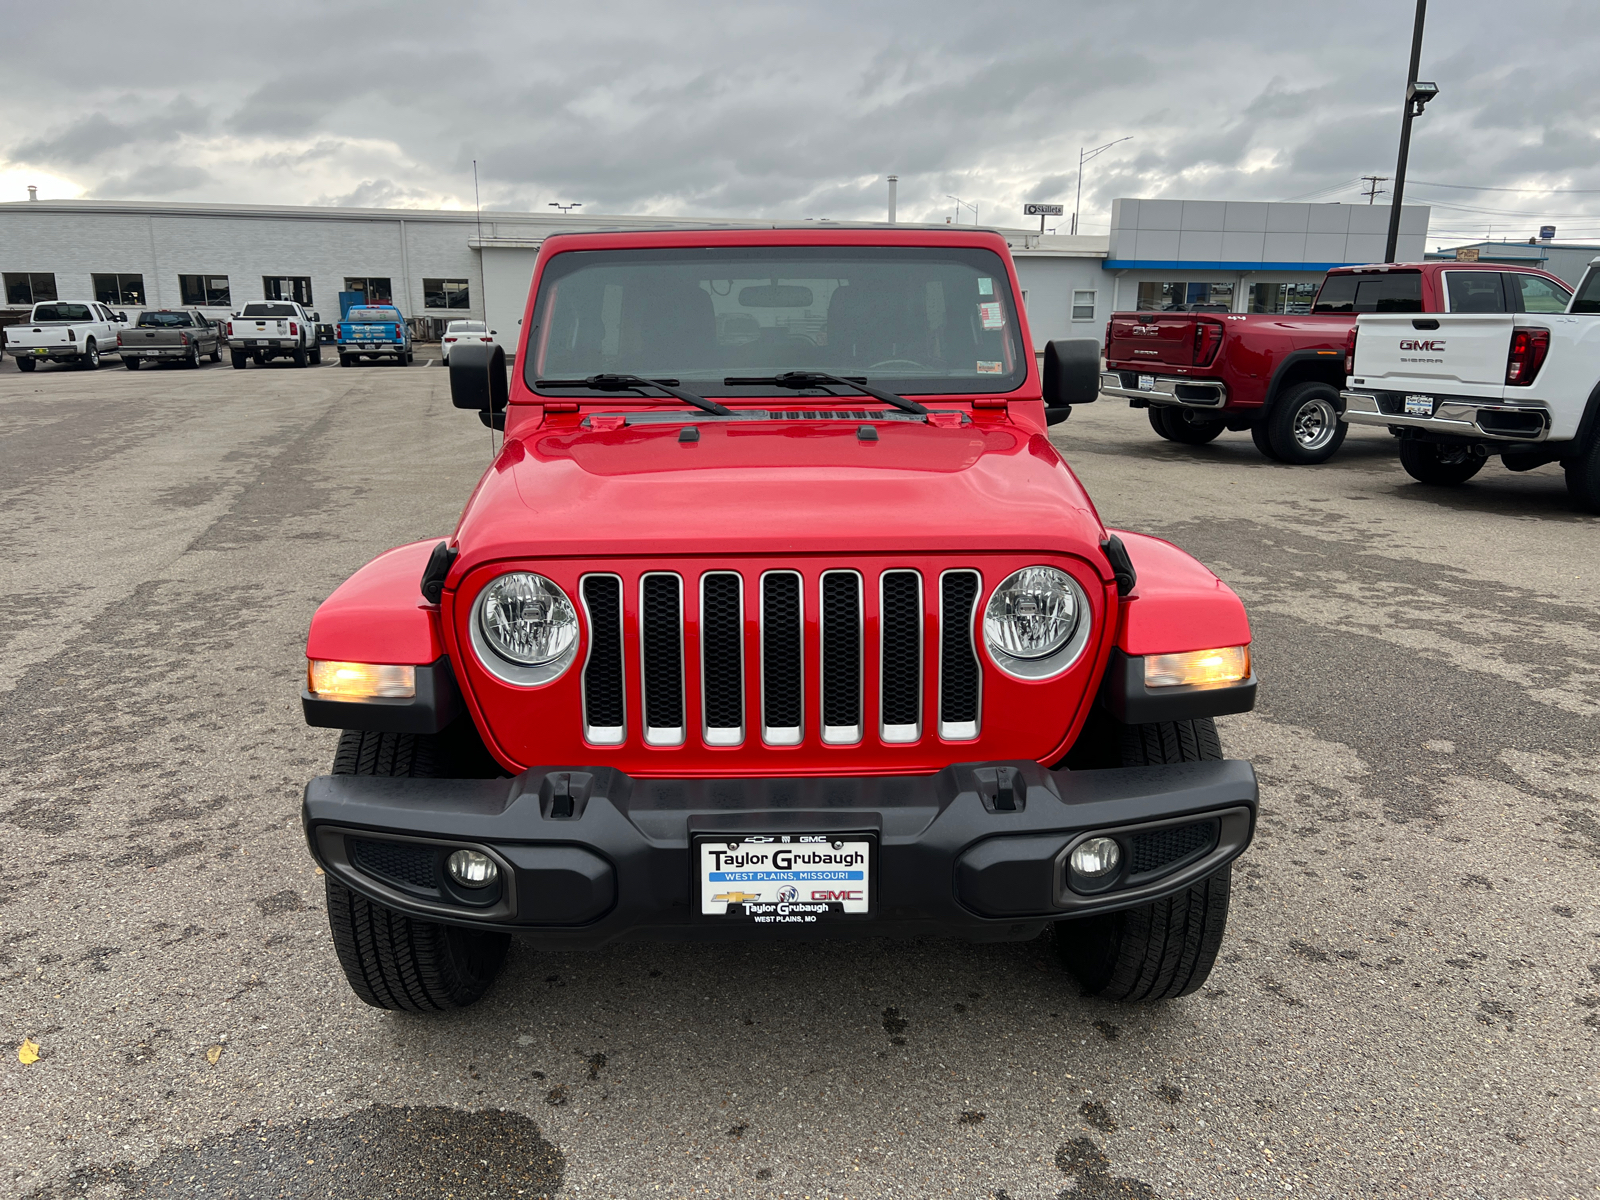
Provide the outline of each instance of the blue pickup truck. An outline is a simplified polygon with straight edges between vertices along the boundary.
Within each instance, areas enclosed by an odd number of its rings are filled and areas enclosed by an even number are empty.
[[[347,368],[372,359],[390,358],[398,365],[408,365],[413,361],[414,351],[409,329],[399,309],[391,305],[359,305],[348,308],[337,328],[336,342],[340,365]]]

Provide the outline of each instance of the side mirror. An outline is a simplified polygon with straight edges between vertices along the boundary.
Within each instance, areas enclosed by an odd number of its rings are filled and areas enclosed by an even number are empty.
[[[118,322],[125,323],[128,321],[128,317],[125,311],[120,311],[116,314]]]
[[[1093,402],[1098,398],[1100,379],[1100,343],[1095,339],[1050,340],[1045,348],[1043,370],[1043,397],[1048,425],[1067,420],[1072,406]]]
[[[477,410],[490,416],[503,412],[508,402],[508,381],[504,350],[497,345],[479,343],[475,345],[459,344],[449,354],[449,367],[452,402],[456,408]]]
[[[492,330],[492,328],[489,332],[490,336],[497,336],[498,332],[497,330]]]

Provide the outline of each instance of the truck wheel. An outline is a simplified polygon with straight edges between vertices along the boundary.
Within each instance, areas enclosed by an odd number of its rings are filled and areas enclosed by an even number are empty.
[[[350,367],[354,365],[354,360],[353,356],[343,354],[339,354],[339,363],[340,367]]]
[[[1328,460],[1342,444],[1348,427],[1338,416],[1338,392],[1329,384],[1311,381],[1297,385],[1290,389],[1273,405],[1264,422],[1265,433],[1277,460],[1296,465],[1314,465]]]
[[[37,365],[35,360],[28,358],[19,357],[15,359],[17,367],[20,371],[29,372],[33,371]]]
[[[1149,422],[1154,432],[1164,440],[1173,440],[1171,433],[1168,431],[1164,415],[1165,410],[1162,406],[1151,405],[1146,409]]]
[[[222,358],[220,344],[209,353],[209,361],[215,364],[221,362]]]
[[[84,351],[79,361],[83,370],[97,370],[100,365],[100,353],[95,339],[90,338],[86,341]]]
[[[359,998],[373,1007],[401,1011],[441,1011],[468,1006],[484,996],[503,966],[510,940],[508,934],[479,931],[419,920],[379,905],[330,878],[326,879],[328,913],[334,948],[347,980]],[[423,778],[444,774],[452,758],[442,735],[413,735],[346,730],[341,736],[332,773]]]
[[[316,344],[309,350],[309,360],[312,365],[320,365],[322,360],[322,352],[320,344]]]
[[[1231,879],[1231,863],[1176,895],[1138,908],[1056,923],[1054,930],[1058,955],[1087,995],[1120,1001],[1151,1001],[1175,998],[1197,991],[1211,971],[1226,929]],[[1126,767],[1217,759],[1223,757],[1214,722],[1208,719],[1117,727],[1120,761]]]
[[[1564,463],[1566,485],[1571,501],[1581,511],[1600,514],[1600,439],[1591,439],[1587,447],[1579,454]]]
[[[245,369],[249,360],[249,355],[243,352],[234,350],[230,352],[231,365],[235,369]]]
[[[293,365],[298,368],[306,368],[309,364],[309,356],[307,351],[304,346],[297,346],[292,355]]]
[[[1485,461],[1465,446],[1452,446],[1408,437],[1401,440],[1399,448],[1400,462],[1407,473],[1421,483],[1437,486],[1455,486],[1463,483],[1478,473]]]
[[[1258,421],[1250,430],[1253,442],[1258,450],[1263,456],[1271,461],[1280,461],[1272,446],[1266,425],[1264,421]]]
[[[186,369],[198,369],[200,366],[200,353],[197,345],[191,344],[188,354],[183,364]]]
[[[1153,406],[1150,410],[1152,425],[1161,424],[1157,431],[1169,440],[1186,445],[1202,445],[1215,440],[1226,427],[1225,422],[1207,418],[1191,409]]]
[[[124,356],[122,360],[124,366],[129,370],[137,370],[143,365],[140,359]]]

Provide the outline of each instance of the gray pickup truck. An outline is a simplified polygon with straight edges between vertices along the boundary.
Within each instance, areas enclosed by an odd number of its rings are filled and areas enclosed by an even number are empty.
[[[129,370],[136,370],[146,362],[178,362],[189,368],[198,368],[203,354],[214,362],[221,362],[222,329],[196,310],[152,310],[141,313],[135,326],[118,334],[117,341],[123,363]]]

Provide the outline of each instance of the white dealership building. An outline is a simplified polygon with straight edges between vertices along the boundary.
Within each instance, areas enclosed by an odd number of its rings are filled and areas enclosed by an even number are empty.
[[[490,212],[451,210],[369,209],[87,200],[0,202],[1,321],[19,319],[34,300],[96,298],[118,308],[197,306],[220,316],[254,299],[299,299],[326,321],[337,320],[340,292],[396,303],[425,337],[451,318],[484,319],[506,339],[522,315],[535,256],[543,239],[556,231],[706,225],[762,227],[771,221]],[[1114,201],[1110,236],[1059,236],[1020,229],[998,229],[1012,245],[1037,347],[1052,338],[1102,336],[1106,317],[1115,309],[1195,308],[1241,312],[1303,312],[1328,267],[1382,260],[1389,208],[1368,205],[1121,199]],[[1422,259],[1430,210],[1409,204],[1402,209],[1398,259]]]

